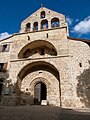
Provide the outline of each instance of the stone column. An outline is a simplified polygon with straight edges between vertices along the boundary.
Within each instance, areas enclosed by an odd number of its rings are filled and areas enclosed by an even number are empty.
[[[49,19],[48,24],[48,29],[51,29],[51,21]]]
[[[41,30],[41,21],[39,21],[38,24],[38,30]]]
[[[31,23],[31,27],[30,31],[33,31],[33,23]]]

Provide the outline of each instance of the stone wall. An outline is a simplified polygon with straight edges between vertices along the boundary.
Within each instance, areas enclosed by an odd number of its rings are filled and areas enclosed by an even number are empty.
[[[7,96],[3,95],[2,100],[2,104],[5,105],[27,105],[34,104],[34,87],[36,83],[41,81],[45,83],[47,88],[47,99],[50,105],[58,106],[63,107],[80,107],[78,108],[86,107],[90,107],[90,94],[89,96],[90,90],[90,47],[85,42],[77,40],[68,39],[67,36],[68,29],[67,24],[65,21],[65,16],[61,14],[51,11],[45,8],[39,10],[22,22],[21,27],[20,33],[19,34],[15,34],[11,37],[4,40],[0,41],[1,44],[5,43],[10,43],[10,50],[7,54],[6,52],[0,53],[0,61],[1,63],[6,62],[8,62],[8,74],[7,78],[5,73],[0,73],[0,77],[1,76],[5,78],[7,82],[6,87],[8,87],[11,91],[9,95]],[[24,54],[24,52],[28,49],[32,50],[31,49],[35,50],[38,46],[43,47],[43,44],[46,48],[50,48],[42,55],[38,52],[35,53],[26,58],[24,57],[19,58],[19,54]],[[40,13],[42,10],[46,10],[47,15],[46,16],[49,22],[49,29],[43,30],[40,29],[40,24],[41,20],[40,17]],[[31,30],[30,32],[22,33],[25,32],[25,27],[26,23],[31,22],[32,25],[35,19],[35,18],[32,17],[36,17],[39,23],[39,29],[40,30],[36,31]],[[61,26],[57,28],[51,28],[51,24],[50,22],[52,17],[56,17],[60,18],[60,22]],[[53,48],[55,50],[57,54],[50,54],[50,49],[52,52]]]
[[[31,23],[31,30],[29,31],[33,31],[33,24],[34,22],[38,22],[38,30],[41,30],[41,21],[44,20],[48,20],[48,29],[51,29],[51,20],[54,18],[59,18],[60,26],[61,27],[66,27],[67,25],[66,21],[65,20],[65,16],[64,15],[53,11],[44,7],[42,8],[41,8],[34,13],[29,17],[22,22],[21,24],[21,28],[20,33],[24,33],[25,31],[26,25],[27,23]],[[42,11],[45,11],[45,18],[42,18],[42,20],[40,15]]]

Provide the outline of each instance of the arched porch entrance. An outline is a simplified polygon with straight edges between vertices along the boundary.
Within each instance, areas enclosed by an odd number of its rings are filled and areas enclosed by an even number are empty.
[[[38,62],[34,62],[29,64],[22,69],[18,75],[18,79],[19,78],[17,82],[18,86],[23,93],[29,93],[32,98],[32,101],[31,99],[32,104],[35,102],[41,103],[43,99],[44,100],[48,100],[45,102],[48,102],[49,105],[60,106],[60,78],[59,73],[55,66],[47,62],[43,61],[36,61]]]
[[[37,83],[34,87],[34,104],[41,104],[42,99],[43,100],[46,100],[47,98],[47,89],[46,85],[42,82]]]

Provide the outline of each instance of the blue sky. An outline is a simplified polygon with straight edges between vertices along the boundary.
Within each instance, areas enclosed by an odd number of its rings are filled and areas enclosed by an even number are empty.
[[[90,0],[0,0],[0,39],[2,39],[4,35],[6,37],[14,33],[18,33],[20,28],[20,23],[34,12],[41,7],[41,3],[46,7],[57,12],[61,13],[65,15],[69,26],[69,30],[70,34],[69,36],[77,38],[82,38],[89,39],[90,41]]]

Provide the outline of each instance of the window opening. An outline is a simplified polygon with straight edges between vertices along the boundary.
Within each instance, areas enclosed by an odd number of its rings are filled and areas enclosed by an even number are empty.
[[[27,36],[28,40],[30,40],[30,36]]]
[[[53,18],[51,21],[51,26],[52,28],[59,27],[60,27],[59,19],[57,18]]]
[[[33,26],[33,30],[38,30],[38,22],[34,22]]]
[[[47,29],[48,27],[48,21],[47,20],[43,20],[41,23],[41,29]]]
[[[42,11],[41,14],[41,18],[45,18],[45,11]]]
[[[0,63],[0,72],[6,72],[7,68],[7,63]]]
[[[4,52],[7,47],[7,45],[3,45],[2,52]]]
[[[4,45],[0,45],[0,52],[9,52],[10,46],[10,44],[6,44]]]
[[[10,46],[10,44],[7,44],[5,50],[5,52],[9,52]]]
[[[48,38],[48,32],[46,35],[46,38]]]
[[[79,63],[79,66],[82,67],[82,63]]]
[[[30,23],[27,23],[26,26],[26,32],[30,31],[30,27],[31,27]]]

